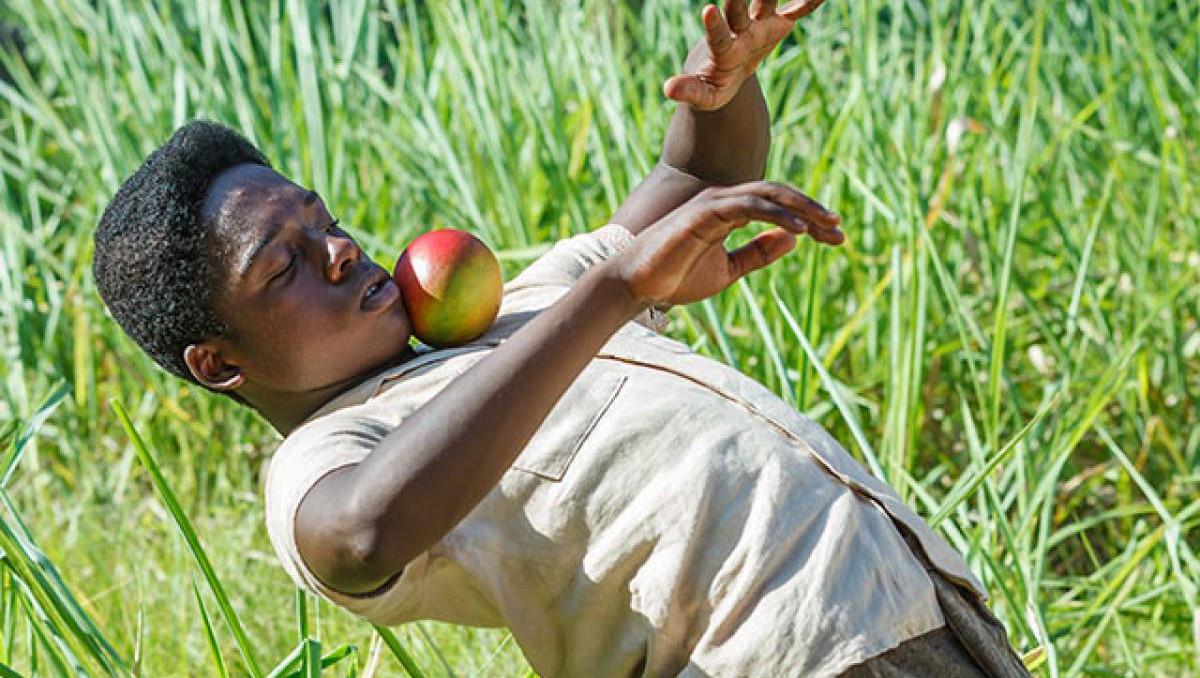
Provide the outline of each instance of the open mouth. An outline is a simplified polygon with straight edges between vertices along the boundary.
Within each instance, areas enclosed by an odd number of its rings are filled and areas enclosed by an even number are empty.
[[[399,296],[399,291],[395,284],[383,269],[376,267],[376,272],[362,293],[360,307],[364,310],[373,310],[389,304]]]
[[[364,294],[364,300],[368,299],[381,289],[384,281],[377,281],[370,284]]]

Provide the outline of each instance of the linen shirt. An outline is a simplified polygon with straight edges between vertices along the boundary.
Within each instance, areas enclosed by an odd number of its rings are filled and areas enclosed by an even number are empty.
[[[296,584],[374,623],[392,625],[423,618],[484,627],[507,626],[532,666],[544,678],[831,676],[944,623],[929,576],[898,530],[907,529],[939,572],[987,599],[983,589],[963,560],[882,482],[868,473],[829,434],[758,382],[659,333],[666,322],[661,308],[650,309],[615,333],[568,388],[497,485],[466,517],[379,591],[363,595],[342,594],[322,584],[301,560],[294,538],[295,511],[307,490],[325,474],[362,460],[387,433],[566,292],[587,270],[634,240],[624,226],[612,224],[560,241],[505,286],[499,316],[488,333],[464,346],[439,351],[418,345],[418,356],[345,392],[328,403],[282,441],[270,462],[264,487],[267,531],[281,563]]]

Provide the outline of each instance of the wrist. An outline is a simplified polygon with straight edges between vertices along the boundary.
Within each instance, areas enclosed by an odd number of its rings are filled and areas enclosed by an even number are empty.
[[[708,112],[680,103],[673,116],[664,142],[661,158],[662,163],[712,184],[730,185],[763,178],[771,141],[769,114],[761,91],[751,75],[749,86],[745,81],[737,94],[723,107]]]
[[[633,295],[622,272],[619,254],[593,267],[579,282],[591,286],[593,293],[603,300],[603,307],[611,310],[618,315],[623,324],[633,319],[651,306],[648,302],[640,301]]]

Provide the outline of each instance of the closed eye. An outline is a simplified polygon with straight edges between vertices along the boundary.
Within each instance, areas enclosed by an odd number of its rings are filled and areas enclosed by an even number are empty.
[[[286,265],[270,277],[267,284],[273,284],[276,280],[280,280],[293,269],[296,256],[294,252],[289,259]]]

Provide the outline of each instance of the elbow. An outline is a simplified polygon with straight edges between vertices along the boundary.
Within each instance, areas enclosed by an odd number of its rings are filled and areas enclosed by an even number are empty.
[[[341,584],[349,588],[348,592],[365,593],[374,591],[394,579],[415,556],[410,548],[423,540],[402,517],[406,511],[397,515],[384,510],[376,503],[366,499],[367,492],[355,494],[357,500],[345,501],[344,514],[339,522],[342,527],[337,541],[340,552],[338,576]]]
[[[339,535],[331,542],[334,554],[322,577],[324,583],[335,590],[349,594],[362,594],[374,592],[386,584],[402,571],[406,563],[399,561],[381,547],[378,530],[372,528],[356,530]]]
[[[332,511],[318,512],[305,510],[307,502],[303,502],[296,515],[295,540],[300,555],[310,572],[323,584],[334,591],[346,594],[363,594],[375,591],[395,577],[408,561],[400,559],[386,547],[384,540],[385,532],[372,520],[365,520],[352,515],[350,511]]]
[[[378,533],[377,529],[372,526],[341,534],[337,541],[339,573],[341,579],[375,580],[379,578],[382,570],[386,569],[383,565]]]

